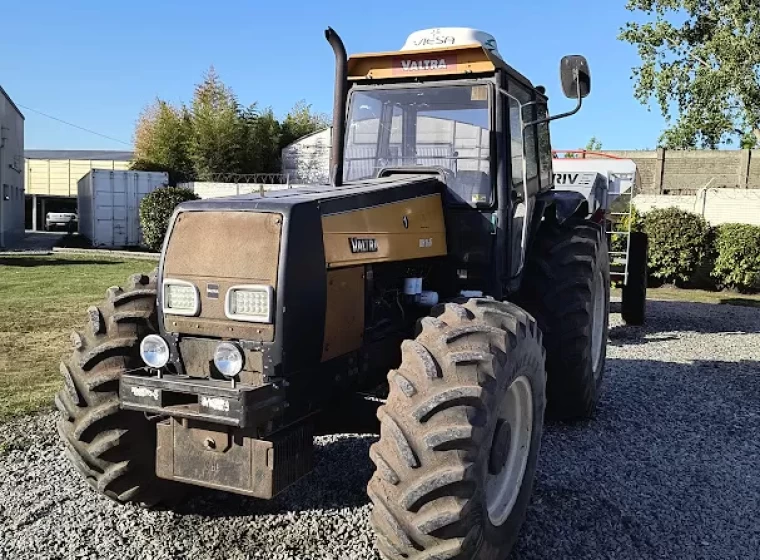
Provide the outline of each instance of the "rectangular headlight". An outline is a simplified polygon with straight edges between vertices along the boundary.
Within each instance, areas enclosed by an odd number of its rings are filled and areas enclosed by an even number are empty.
[[[163,286],[163,309],[164,313],[177,315],[194,316],[199,312],[199,297],[197,288],[189,282],[169,279],[164,281]]]
[[[273,295],[273,287],[264,285],[242,285],[240,286],[234,286],[229,289],[226,296],[225,307],[226,316],[231,319],[242,321],[265,323],[272,323],[273,307],[272,303]]]

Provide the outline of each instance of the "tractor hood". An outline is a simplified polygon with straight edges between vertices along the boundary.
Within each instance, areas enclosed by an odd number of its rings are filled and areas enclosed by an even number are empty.
[[[447,243],[443,212],[444,184],[432,175],[403,175],[336,187],[308,186],[261,193],[185,202],[176,209],[168,231],[159,268],[159,307],[161,331],[173,338],[193,337],[238,340],[266,349],[270,367],[286,373],[324,360],[323,337],[317,332],[324,329],[327,306],[327,283],[332,270],[352,269],[363,275],[363,265],[447,255]],[[249,291],[241,301],[237,304],[238,291]],[[245,311],[238,314],[236,304]]]

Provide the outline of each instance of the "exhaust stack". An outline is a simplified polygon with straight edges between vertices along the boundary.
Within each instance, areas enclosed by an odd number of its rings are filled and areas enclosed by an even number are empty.
[[[330,165],[331,185],[340,187],[343,183],[344,145],[347,96],[347,55],[343,42],[339,36],[332,28],[328,27],[325,31],[325,37],[330,44],[335,55],[335,78],[332,135]]]

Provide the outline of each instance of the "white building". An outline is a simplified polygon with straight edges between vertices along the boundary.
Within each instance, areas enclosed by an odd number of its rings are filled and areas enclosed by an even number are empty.
[[[24,238],[24,117],[5,91],[0,87],[0,249],[11,247]]]
[[[287,176],[290,183],[303,184],[312,184],[327,183],[329,179],[329,164],[332,135],[332,127],[310,134],[297,140],[285,147],[282,151],[282,173]]]

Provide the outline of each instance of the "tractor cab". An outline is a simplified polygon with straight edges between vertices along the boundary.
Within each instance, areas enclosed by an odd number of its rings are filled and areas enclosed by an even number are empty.
[[[471,241],[463,248],[494,246],[481,255],[485,269],[499,272],[489,283],[489,292],[499,295],[517,281],[523,266],[530,225],[537,210],[536,196],[553,189],[552,160],[549,121],[569,114],[549,118],[546,93],[504,61],[491,34],[467,28],[436,28],[413,32],[399,51],[358,54],[346,58],[340,39],[329,28],[326,35],[336,53],[337,64],[334,115],[346,115],[334,121],[331,172],[332,184],[338,185],[400,174],[436,174],[445,185],[444,199],[453,233]],[[584,57],[572,56],[562,59],[562,82],[568,96],[580,100],[589,92],[588,68]],[[493,256],[512,254],[508,261],[493,267]],[[465,254],[461,258],[471,261],[471,255]]]
[[[484,32],[465,28],[437,28],[412,33],[400,51],[351,55],[347,65],[348,89],[343,181],[355,181],[402,172],[412,172],[433,168],[441,171],[447,184],[450,204],[493,210],[498,203],[497,186],[500,174],[519,199],[551,187],[551,154],[548,123],[523,126],[545,116],[547,99],[530,81],[506,64],[498,51],[494,37]]]

